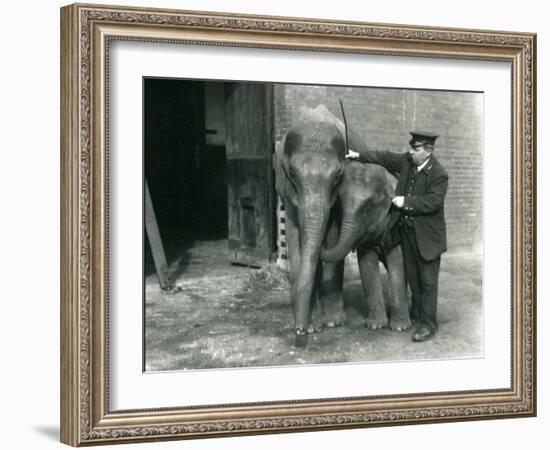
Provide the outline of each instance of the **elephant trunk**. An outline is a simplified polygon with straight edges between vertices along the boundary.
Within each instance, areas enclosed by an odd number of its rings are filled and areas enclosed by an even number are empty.
[[[314,202],[308,201],[301,203],[304,207],[300,213],[299,219],[301,223],[302,234],[301,243],[301,263],[297,279],[294,285],[294,293],[293,291],[295,325],[297,333],[303,333],[308,329],[311,313],[311,302],[321,246],[327,225],[330,209],[330,204],[327,196],[316,194]]]
[[[351,216],[346,215],[343,219],[340,231],[339,239],[336,245],[330,249],[324,248],[321,251],[320,257],[322,261],[330,263],[339,261],[345,258],[350,251],[356,246],[361,236],[361,231],[360,226],[355,222]]]

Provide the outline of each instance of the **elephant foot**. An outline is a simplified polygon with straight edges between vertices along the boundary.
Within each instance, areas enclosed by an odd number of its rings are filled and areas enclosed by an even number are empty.
[[[316,333],[321,332],[323,327],[320,321],[313,318],[312,318],[309,324],[306,328],[301,328],[299,327],[295,328],[296,337],[297,336],[306,334],[307,335]]]
[[[306,329],[307,333],[310,334],[316,333],[321,331],[323,327],[323,323],[322,319],[321,308],[318,300],[313,303],[311,315],[308,327]]]
[[[389,328],[394,331],[399,331],[399,332],[408,330],[412,325],[411,321],[408,317],[406,318],[394,318],[392,317],[389,322]]]
[[[322,326],[318,323],[311,323],[307,328],[306,330],[307,334],[311,334],[319,332],[322,330]]]
[[[377,317],[375,318],[367,318],[365,322],[365,326],[369,329],[373,330],[377,330],[382,329],[388,326],[388,322],[387,317]]]
[[[323,321],[323,325],[327,328],[333,328],[344,325],[347,323],[347,318],[345,312],[346,311],[339,311],[335,313],[330,317],[324,316]]]
[[[295,347],[300,348],[305,348],[307,345],[309,336],[305,329],[297,328],[295,331]]]
[[[330,295],[322,298],[322,311],[323,309],[321,320],[323,326],[327,328],[332,328],[347,324],[347,317],[344,308],[343,297],[340,295]]]
[[[308,334],[312,334],[316,333],[321,332],[323,327],[321,323],[319,321],[313,320],[312,320],[306,328],[295,328],[296,335]]]

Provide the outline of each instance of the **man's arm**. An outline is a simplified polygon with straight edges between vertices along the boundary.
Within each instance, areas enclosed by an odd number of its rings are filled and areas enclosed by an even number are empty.
[[[371,163],[380,165],[387,169],[389,172],[398,173],[401,171],[401,166],[407,157],[407,153],[396,153],[385,151],[373,151],[361,149],[358,153],[350,149],[347,158],[357,160],[363,163]]]
[[[448,186],[448,175],[444,173],[432,180],[425,195],[415,196],[408,196],[404,198],[403,210],[410,215],[426,215],[434,212],[443,206]]]

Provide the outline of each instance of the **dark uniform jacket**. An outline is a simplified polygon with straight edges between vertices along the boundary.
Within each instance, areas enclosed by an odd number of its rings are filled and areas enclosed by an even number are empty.
[[[381,165],[398,178],[395,195],[405,197],[404,206],[400,209],[392,206],[388,226],[388,230],[394,229],[395,226],[414,226],[415,233],[420,253],[425,260],[433,260],[447,250],[446,225],[444,215],[444,201],[448,186],[448,175],[446,171],[436,158],[432,155],[421,171],[417,173],[417,167],[411,162],[407,153],[401,153],[370,151],[360,151],[359,161],[366,163],[373,163]]]

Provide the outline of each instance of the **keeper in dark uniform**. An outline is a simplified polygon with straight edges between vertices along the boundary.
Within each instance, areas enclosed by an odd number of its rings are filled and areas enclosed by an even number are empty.
[[[404,259],[406,278],[412,292],[412,306],[411,317],[418,320],[418,325],[413,334],[413,340],[419,342],[432,338],[438,329],[437,314],[438,282],[441,254],[447,250],[446,227],[444,212],[444,202],[448,186],[448,173],[433,154],[437,135],[425,132],[411,132],[410,148],[408,152],[402,153],[372,151],[360,149],[360,154],[350,150],[347,158],[381,165],[398,178],[386,234],[395,242],[400,242]]]

